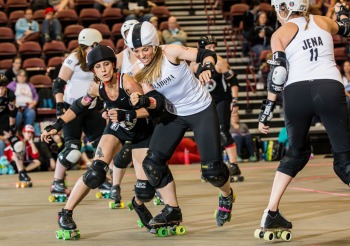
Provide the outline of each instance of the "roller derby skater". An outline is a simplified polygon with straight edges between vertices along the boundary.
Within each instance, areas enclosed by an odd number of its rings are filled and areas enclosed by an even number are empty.
[[[51,185],[50,188],[50,192],[51,194],[48,199],[50,203],[51,202],[65,202],[70,193],[70,191],[65,184],[65,181],[63,180],[54,180]]]
[[[333,168],[337,176],[349,187],[350,181],[350,141],[349,114],[346,102],[342,78],[334,60],[333,43],[332,35],[338,34],[344,37],[350,37],[350,23],[349,19],[350,13],[340,3],[336,3],[334,8],[337,19],[336,21],[324,16],[314,15],[308,13],[309,2],[300,0],[273,0],[272,3],[282,26],[276,30],[271,39],[271,46],[273,53],[273,60],[269,60],[270,72],[267,82],[268,95],[266,100],[264,100],[259,117],[259,131],[266,135],[268,132],[278,94],[283,91],[283,97],[286,129],[288,134],[289,149],[280,162],[275,175],[269,201],[261,220],[260,229],[256,230],[254,234],[256,238],[263,238],[270,241],[276,238],[289,241],[292,237],[291,233],[292,223],[283,217],[279,209],[280,202],[285,191],[292,180],[306,165],[310,159],[311,147],[307,137],[313,117],[319,116],[324,124],[329,137],[334,157]],[[312,40],[316,37],[323,45],[315,47],[302,48],[306,41]],[[309,55],[316,51],[316,56]]]
[[[187,129],[191,128],[194,132],[201,157],[201,163],[202,173],[209,183],[221,190],[222,195],[227,198],[231,193],[228,168],[222,160],[220,148],[220,128],[215,106],[208,91],[202,86],[215,72],[216,54],[210,50],[185,47],[173,44],[160,46],[156,29],[150,22],[143,22],[132,26],[127,37],[127,44],[137,58],[145,67],[135,75],[135,79],[144,87],[152,87],[166,98],[166,110],[157,122],[152,136],[147,155],[142,165],[149,182],[162,196],[165,206],[160,215],[149,222],[155,227],[165,222],[159,220],[162,215],[167,217],[166,225],[179,224],[182,220],[181,211],[177,202],[175,183],[171,172],[166,162],[170,159],[176,147],[183,137]],[[203,66],[199,75],[200,80],[196,79],[185,61],[199,61]],[[133,105],[143,104],[138,94],[131,93],[131,101]],[[173,213],[177,215],[172,217]]]
[[[88,193],[92,189],[98,188],[105,180],[106,174],[109,168],[108,165],[121,149],[123,144],[127,141],[131,141],[132,145],[132,155],[137,179],[137,185],[135,186],[136,204],[141,205],[146,201],[151,201],[154,196],[154,189],[149,185],[141,165],[147,150],[149,141],[153,130],[153,126],[150,121],[146,119],[153,110],[157,111],[156,106],[160,107],[160,104],[156,105],[154,97],[147,97],[149,104],[144,107],[138,107],[135,109],[130,105],[128,93],[136,92],[143,95],[143,90],[134,80],[131,76],[124,74],[118,75],[116,68],[116,56],[111,47],[100,45],[93,48],[87,56],[88,66],[96,77],[96,82],[91,83],[89,90],[85,96],[75,101],[62,117],[57,120],[54,124],[47,127],[41,136],[43,141],[47,141],[51,140],[51,136],[56,134],[61,130],[64,125],[72,120],[77,116],[82,114],[87,110],[94,98],[100,97],[106,105],[109,120],[94,155],[93,163],[76,183],[69,197],[64,209],[71,212]],[[156,93],[152,94],[156,96],[162,97]]]

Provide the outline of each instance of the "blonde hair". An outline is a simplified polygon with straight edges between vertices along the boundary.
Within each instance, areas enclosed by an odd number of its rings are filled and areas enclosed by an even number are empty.
[[[81,69],[86,72],[91,71],[88,68],[86,60],[87,53],[86,55],[86,50],[88,47],[88,46],[81,44],[78,47],[72,51],[77,53],[78,62],[77,65],[80,65]]]
[[[308,27],[310,20],[310,12],[308,11],[304,13],[304,17],[305,17],[307,23],[306,23],[304,31],[305,30],[309,29],[308,28]]]
[[[139,83],[143,83],[150,84],[155,81],[159,78],[161,77],[161,67],[163,59],[163,53],[162,49],[158,46],[155,46],[154,49],[156,49],[153,59],[150,64],[146,66],[135,75],[135,80]]]

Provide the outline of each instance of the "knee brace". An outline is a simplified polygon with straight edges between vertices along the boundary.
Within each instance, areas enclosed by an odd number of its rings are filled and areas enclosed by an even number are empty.
[[[202,176],[210,183],[214,186],[217,187],[221,187],[227,183],[229,176],[229,171],[227,165],[223,163],[223,161],[219,160],[221,161],[214,161],[202,162],[201,164]]]
[[[81,151],[80,153],[81,145],[81,141],[79,140],[70,140],[65,143],[65,148],[59,153],[58,157],[61,164],[68,169],[72,168],[79,160],[81,156]]]
[[[347,185],[349,185],[350,183],[350,151],[346,151],[348,152],[334,152],[334,161],[333,168],[338,177]]]
[[[127,144],[126,142],[121,150],[114,158],[113,160],[114,164],[115,167],[123,169],[127,167],[127,166],[132,160],[131,144]]]
[[[24,145],[22,141],[16,136],[11,136],[9,139],[9,141],[13,150],[16,154],[22,153],[24,150]]]
[[[138,179],[135,186],[135,194],[138,200],[142,202],[147,202],[151,201],[154,197],[155,193],[155,188],[146,180],[140,180]]]
[[[306,148],[298,149],[297,149],[292,146],[290,146],[286,154],[282,159],[279,166],[278,165],[277,171],[281,172],[290,176],[294,178],[297,174],[299,172],[303,169],[309,160],[311,154],[311,150],[310,146]]]
[[[169,168],[166,162],[168,159],[165,155],[156,151],[148,150],[147,155],[144,160],[142,165],[149,182],[156,189],[165,187],[167,184],[173,181],[173,177]]]
[[[220,135],[221,145],[224,149],[225,148],[233,144],[234,142],[234,141],[230,133],[229,132],[229,127],[228,127],[225,125],[220,125]]]
[[[88,168],[86,172],[86,173],[83,174],[83,180],[84,184],[88,186],[90,189],[94,189],[98,187],[103,184],[106,179],[106,175],[108,170],[108,164],[103,161],[99,160],[94,160],[92,163],[91,167]]]

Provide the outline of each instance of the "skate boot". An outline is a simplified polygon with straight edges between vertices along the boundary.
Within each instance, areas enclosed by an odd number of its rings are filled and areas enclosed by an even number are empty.
[[[62,209],[61,212],[58,212],[58,223],[61,230],[56,231],[56,238],[59,239],[69,240],[70,239],[76,239],[80,238],[80,231],[76,230],[77,226],[72,217],[73,213],[72,210]]]
[[[290,241],[292,237],[292,233],[291,233],[290,229],[292,229],[292,223],[285,219],[279,210],[276,211],[278,212],[272,212],[267,209],[265,209],[260,225],[261,228],[256,230],[254,233],[255,238],[263,239],[269,241],[273,241],[276,237],[277,239],[281,239],[284,241]],[[269,214],[271,213],[276,213],[273,215]]]
[[[114,201],[109,202],[109,208],[113,209],[120,208],[124,208],[124,202],[120,199],[122,199],[121,194],[121,190],[120,185],[114,185],[116,186],[112,186],[110,192],[110,198],[114,200]]]
[[[168,235],[168,232],[173,235],[181,235],[185,234],[186,230],[184,226],[179,226],[182,221],[182,216],[181,209],[178,207],[172,207],[166,204],[161,213],[156,216],[152,219],[150,220],[149,224],[151,228],[150,232],[157,235],[161,237],[164,237]],[[170,227],[169,232],[167,228],[167,227]]]
[[[151,229],[150,225],[149,227],[149,222],[153,217],[151,213],[144,204],[140,205],[137,204],[135,200],[135,198],[134,196],[132,200],[129,204],[128,202],[128,207],[130,211],[135,210],[140,219],[137,222],[137,223],[140,228],[145,227],[148,229]]]
[[[16,183],[16,188],[21,188],[32,187],[32,185],[31,178],[30,178],[25,170],[23,170],[19,172],[19,182]]]
[[[231,194],[227,197],[223,197],[221,193],[219,196],[219,206],[218,210],[215,211],[215,215],[216,221],[217,226],[224,226],[222,225],[226,222],[229,222],[231,219],[231,215],[232,205],[234,202],[236,197],[231,188]]]
[[[67,198],[70,194],[70,190],[65,186],[65,184],[64,180],[61,180],[57,179],[53,181],[50,187],[51,196],[48,197],[49,202],[65,202]]]
[[[153,201],[154,205],[164,205],[163,199],[162,199],[161,195],[158,190],[156,190],[155,195],[155,197]]]
[[[106,178],[106,179],[103,184],[101,184],[98,188],[99,191],[95,194],[97,199],[104,198],[109,199],[110,197],[110,191],[112,186],[111,181]]]
[[[229,164],[230,181],[231,183],[236,182],[243,182],[244,180],[244,176],[241,176],[241,172],[239,167],[238,164],[232,163]]]

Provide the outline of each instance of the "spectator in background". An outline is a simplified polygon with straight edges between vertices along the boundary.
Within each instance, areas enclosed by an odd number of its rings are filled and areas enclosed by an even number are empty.
[[[348,60],[344,62],[342,66],[342,76],[343,82],[345,89],[345,91],[346,99],[349,111],[350,111],[350,61]]]
[[[323,15],[328,17],[331,18],[332,18],[332,17],[334,13],[334,7],[337,2],[337,0],[324,0],[323,3]]]
[[[26,9],[24,18],[19,18],[16,23],[15,27],[16,35],[16,40],[18,45],[21,45],[27,36],[33,33],[38,32],[39,32],[39,26],[38,22],[32,19],[33,17],[33,11],[30,9]]]
[[[17,56],[18,57],[14,57],[12,61],[12,67],[10,67],[5,73],[5,75],[11,83],[11,81],[16,81],[16,77],[18,73],[21,68],[22,64],[22,60],[21,57]]]
[[[263,50],[270,50],[271,48],[270,43],[271,37],[274,31],[272,27],[267,25],[268,21],[267,15],[266,12],[262,11],[258,13],[257,20],[255,26],[251,29],[249,34],[249,38],[248,38],[251,44],[251,50],[255,53],[256,53],[258,61],[260,61],[260,55]],[[259,65],[260,67],[260,62]]]
[[[310,3],[309,7],[309,11],[311,14],[318,15],[322,15],[322,9],[324,1],[325,0],[310,0],[309,5]]]
[[[160,45],[161,44],[165,43],[163,42],[162,33],[159,29],[158,17],[154,16],[152,17],[151,17],[149,22],[154,25],[157,31],[159,40],[160,41]]]
[[[59,42],[62,38],[62,34],[61,30],[62,28],[60,23],[57,18],[54,17],[54,9],[50,7],[45,9],[45,19],[42,24],[42,40],[43,44],[46,42],[50,42],[53,40],[59,40]]]
[[[231,114],[231,127],[230,131],[234,139],[236,144],[237,154],[237,160],[238,162],[242,162],[242,153],[243,147],[246,147],[248,151],[249,157],[249,161],[255,162],[257,159],[254,152],[254,147],[252,137],[250,133],[249,134],[249,129],[247,125],[245,123],[241,123],[239,117],[240,116],[236,113],[237,114]]]
[[[36,114],[35,109],[38,102],[39,98],[38,94],[32,83],[28,82],[27,83],[28,79],[26,71],[21,68],[17,76],[17,82],[13,81],[8,86],[9,89],[13,91],[16,97],[16,103],[19,109],[16,118],[17,129],[20,129],[22,123],[22,119],[24,119],[24,125],[33,125],[35,120]]]
[[[166,44],[175,44],[182,45],[184,46],[187,40],[187,36],[186,32],[179,28],[176,17],[172,16],[171,15],[168,19],[168,29],[164,29],[162,32],[162,36],[165,43]]]
[[[250,7],[248,11],[246,11],[242,17],[242,21],[243,27],[242,34],[244,39],[243,46],[243,54],[244,56],[248,56],[249,50],[249,36],[250,30],[254,27],[254,23],[256,22],[258,12],[260,11],[260,0],[253,0],[250,5]]]
[[[49,6],[50,7],[51,7],[57,12],[58,12],[65,9],[74,9],[74,1],[72,0],[48,0]]]
[[[150,13],[151,9],[149,5],[147,0],[123,0],[121,4],[119,5],[122,10],[122,12],[125,17],[125,21],[130,20],[138,20],[139,22],[148,21],[154,15]]]
[[[102,12],[107,8],[111,8],[115,6],[112,6],[119,2],[119,0],[95,0],[93,7],[99,11],[100,13],[104,13]]]

